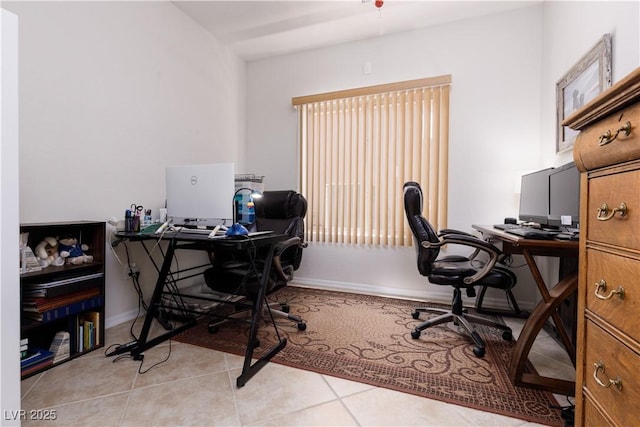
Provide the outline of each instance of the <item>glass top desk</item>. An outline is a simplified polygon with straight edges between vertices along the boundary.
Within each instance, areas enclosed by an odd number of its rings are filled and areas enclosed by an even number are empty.
[[[169,328],[165,326],[166,332],[154,338],[148,337],[154,318],[162,322],[162,296],[167,293],[180,298],[175,286],[176,278],[181,271],[171,271],[173,259],[176,251],[186,250],[209,251],[222,248],[240,253],[255,250],[259,248],[267,248],[267,255],[262,269],[260,286],[252,308],[250,330],[245,355],[242,373],[237,379],[237,386],[242,387],[252,377],[278,352],[285,347],[287,341],[284,337],[258,360],[252,364],[253,349],[262,312],[275,247],[277,243],[286,239],[287,235],[272,233],[256,233],[248,236],[234,237],[217,236],[209,239],[208,234],[180,232],[167,232],[162,235],[144,231],[139,233],[116,232],[117,241],[124,240],[141,243],[157,271],[158,275],[139,338],[129,343],[118,346],[106,356],[112,356],[117,354],[130,353],[134,360],[142,360],[144,351],[180,333],[196,324],[196,317],[191,318],[177,328]],[[159,240],[166,243],[166,249],[157,252],[148,248],[147,244],[156,245]],[[197,274],[183,275],[181,279],[203,274],[199,270]],[[186,269],[191,270],[206,268],[208,264]],[[154,253],[161,253],[158,262],[153,258]],[[257,269],[254,257],[248,257],[253,264],[253,268]]]
[[[495,228],[491,225],[473,225],[472,227],[483,235],[484,239],[502,246],[502,251],[506,254],[518,254],[523,255],[530,270],[542,298],[531,313],[524,325],[516,344],[509,371],[511,381],[516,385],[523,385],[568,395],[575,395],[575,382],[561,379],[546,377],[527,371],[528,354],[538,334],[548,319],[552,318],[561,341],[574,366],[576,362],[576,350],[564,326],[557,309],[573,292],[577,290],[578,276],[577,270],[567,275],[549,289],[547,287],[533,256],[540,256],[578,259],[579,241],[555,240],[542,240],[526,239]]]

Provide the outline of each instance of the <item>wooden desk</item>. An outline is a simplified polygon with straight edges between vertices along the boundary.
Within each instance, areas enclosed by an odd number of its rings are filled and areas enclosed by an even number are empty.
[[[502,249],[505,254],[519,254],[523,255],[532,274],[543,300],[536,306],[525,323],[516,344],[510,367],[510,379],[516,385],[522,385],[568,395],[575,395],[575,382],[547,377],[527,372],[526,367],[530,350],[538,334],[543,327],[548,318],[552,318],[562,343],[575,367],[576,360],[576,351],[564,326],[557,309],[577,288],[578,278],[577,272],[563,278],[549,290],[537,266],[534,256],[558,257],[562,258],[569,257],[574,258],[578,256],[579,241],[541,240],[527,239],[496,229],[492,226],[473,225],[473,229],[480,231],[486,240],[502,242]]]
[[[166,332],[154,338],[149,338],[152,321],[156,319],[162,322],[162,295],[167,293],[177,298],[182,298],[176,286],[177,281],[203,274],[201,270],[211,265],[207,264],[171,272],[173,258],[177,250],[194,250],[207,251],[219,248],[240,252],[253,251],[259,247],[268,248],[268,254],[265,260],[258,293],[253,304],[250,330],[242,372],[235,383],[241,388],[252,377],[278,352],[285,347],[287,340],[283,338],[258,360],[252,364],[253,351],[269,278],[276,243],[286,239],[286,235],[273,233],[237,238],[218,237],[211,239],[206,234],[174,232],[158,235],[151,233],[133,233],[119,232],[115,234],[119,239],[140,242],[158,272],[157,280],[140,335],[137,340],[117,347],[106,356],[110,356],[129,352],[134,360],[142,360],[144,351],[170,338],[195,325],[196,318],[189,319],[185,324],[175,328],[165,326]],[[152,256],[154,251],[147,248],[145,242],[156,245],[159,239],[167,242],[167,250],[161,253],[161,258],[158,263]],[[250,256],[254,271],[258,273],[254,258]],[[180,274],[187,271],[188,275]]]

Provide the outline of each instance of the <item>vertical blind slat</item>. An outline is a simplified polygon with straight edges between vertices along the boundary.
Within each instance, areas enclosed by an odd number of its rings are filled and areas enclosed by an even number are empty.
[[[330,204],[329,208],[331,213],[330,218],[330,241],[336,241],[337,233],[337,195],[339,188],[337,156],[337,142],[338,138],[337,119],[337,106],[338,102],[334,101],[332,104],[330,125],[331,135],[331,143],[329,147],[330,151],[330,175],[329,179],[330,199]]]
[[[373,166],[372,211],[373,220],[372,231],[372,244],[376,245],[380,245],[380,237],[381,227],[380,222],[381,196],[380,192],[381,186],[381,154],[380,145],[382,129],[382,112],[381,98],[378,94],[374,98],[374,117],[373,148]]]
[[[446,224],[448,213],[448,205],[447,201],[448,187],[448,181],[446,177],[448,177],[448,150],[449,128],[449,86],[441,87],[442,95],[440,104],[441,116],[441,124],[440,128],[441,132],[439,140],[440,144],[441,161],[440,166],[440,175],[445,177],[444,179],[439,179],[440,195],[438,202],[438,212],[439,210],[438,221],[439,224]],[[447,140],[447,144],[443,143]]]
[[[358,206],[356,186],[357,180],[357,158],[358,154],[357,150],[358,124],[358,104],[357,99],[352,99],[351,114],[354,123],[351,135],[352,156],[351,160],[352,174],[352,178],[350,185],[352,209],[351,216],[351,236],[350,243],[356,243],[357,231],[357,224]]]
[[[359,231],[356,237],[356,243],[367,243],[366,238],[367,231],[365,219],[366,219],[366,205],[365,200],[367,196],[365,193],[367,190],[366,183],[370,177],[367,176],[368,169],[367,167],[368,153],[366,144],[368,135],[367,131],[366,112],[366,103],[362,97],[358,97],[358,117],[360,121],[360,134],[358,140],[358,145],[359,151],[358,156],[363,159],[358,166],[358,226]]]

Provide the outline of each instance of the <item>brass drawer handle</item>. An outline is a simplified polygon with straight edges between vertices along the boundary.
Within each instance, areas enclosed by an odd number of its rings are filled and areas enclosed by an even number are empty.
[[[606,145],[615,140],[622,131],[625,136],[629,136],[632,128],[631,124],[628,120],[624,125],[617,129],[616,133],[612,134],[611,130],[607,130],[600,136],[599,141],[599,145],[602,146]]]
[[[606,282],[603,278],[599,282],[595,283],[595,296],[599,299],[603,300],[607,300],[611,299],[614,295],[618,295],[621,300],[624,299],[624,289],[621,285],[615,290],[611,290],[607,296],[599,294],[599,290],[605,292],[607,288]]]
[[[593,374],[594,379],[601,387],[608,388],[613,385],[619,392],[622,388],[622,381],[619,376],[614,379],[608,379],[608,382],[604,382],[599,379],[597,375],[599,371],[605,372],[604,362],[600,361],[593,364],[595,370]]]
[[[627,213],[627,207],[626,203],[622,202],[618,207],[614,208],[609,212],[609,208],[607,203],[603,203],[600,208],[597,209],[597,219],[601,221],[606,221],[612,219],[616,213],[620,212],[620,216],[625,216]]]

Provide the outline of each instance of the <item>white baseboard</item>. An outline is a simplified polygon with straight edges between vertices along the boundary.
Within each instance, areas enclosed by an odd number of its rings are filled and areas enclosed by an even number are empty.
[[[452,294],[451,288],[447,286],[427,285],[425,289],[420,291],[408,289],[386,287],[382,287],[366,284],[320,280],[295,277],[291,284],[310,288],[363,294],[387,297],[446,304],[451,304]],[[483,307],[508,310],[511,309],[508,304],[506,297],[500,298],[485,296],[483,303]],[[517,301],[521,310],[526,310],[531,311],[536,304]],[[466,297],[463,292],[464,306],[473,306],[475,302],[475,298]]]

